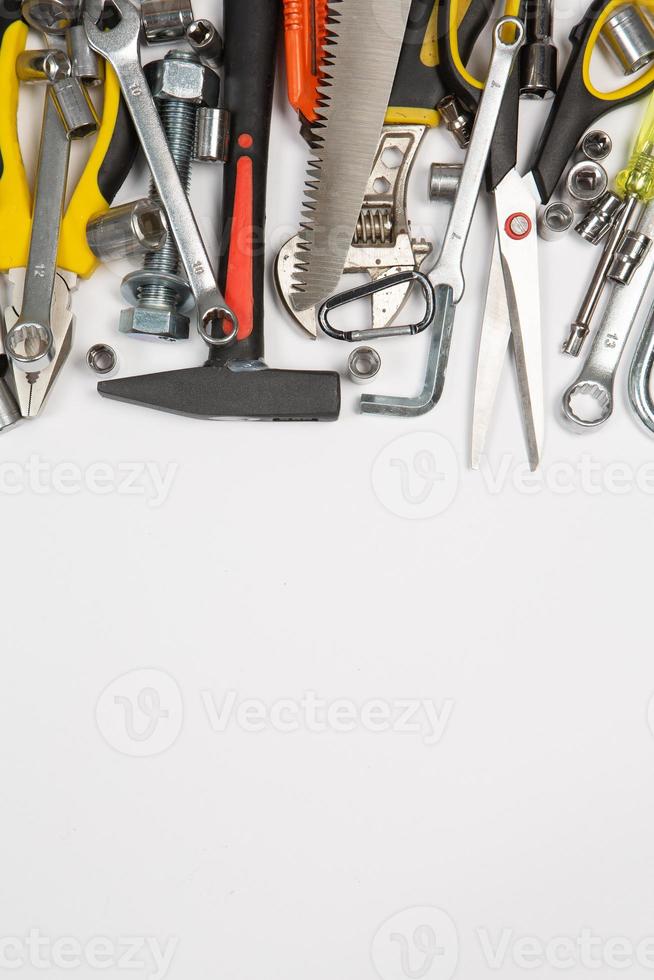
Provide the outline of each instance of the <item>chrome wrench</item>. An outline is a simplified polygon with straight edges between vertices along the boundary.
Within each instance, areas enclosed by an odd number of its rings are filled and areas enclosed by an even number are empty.
[[[444,385],[451,341],[455,306],[461,299],[465,286],[462,264],[466,245],[507,84],[516,56],[524,41],[525,31],[521,20],[508,16],[497,21],[493,33],[493,51],[486,83],[480,102],[457,194],[452,209],[442,249],[430,277],[435,286],[436,300],[428,362],[423,390],[417,397],[362,395],[361,408],[362,413],[413,417],[428,413],[440,399]],[[515,28],[513,39],[504,41],[501,34],[510,24]]]
[[[654,247],[650,249],[629,285],[614,284],[591,348],[583,367],[576,379],[563,394],[562,405],[564,417],[575,426],[588,429],[601,425],[611,416],[614,405],[614,382],[624,350],[654,269]],[[654,202],[650,202],[643,211],[637,226],[638,233],[654,239]],[[586,399],[586,413],[582,399]]]
[[[140,62],[140,45],[141,19],[139,11],[129,0],[111,0],[111,5],[121,17],[117,24],[107,29],[97,26],[103,14],[102,0],[88,0],[84,14],[84,24],[90,46],[108,61],[114,69],[167,217],[171,233],[175,240],[198,310],[198,331],[208,345],[219,347],[234,341],[238,330],[237,318],[226,302],[217,284],[197,223],[168,146],[163,128]],[[231,325],[226,333],[226,320]]]
[[[49,89],[46,94],[43,126],[35,191],[30,246],[20,315],[17,320],[7,331],[5,339],[5,351],[14,369],[26,373],[27,379],[48,368],[54,356],[54,340],[51,325],[51,309],[55,282],[60,229],[66,190],[70,151],[70,142]],[[22,415],[29,414],[29,406],[23,403],[20,384],[19,391]]]

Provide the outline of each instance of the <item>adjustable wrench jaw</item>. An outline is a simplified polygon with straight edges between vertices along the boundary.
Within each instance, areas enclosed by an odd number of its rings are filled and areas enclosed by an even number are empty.
[[[384,127],[367,187],[359,220],[353,241],[348,253],[344,273],[366,273],[374,282],[399,273],[419,269],[433,249],[427,241],[413,239],[407,213],[408,184],[416,157],[427,127],[420,125],[399,126],[395,124]],[[299,236],[295,236],[280,249],[275,265],[275,276],[278,294],[286,310],[307,333],[315,339],[318,331],[318,311],[315,307],[302,311],[295,310],[292,300],[295,285],[294,272]],[[375,329],[391,325],[403,308],[412,286],[408,282],[374,294],[372,298],[372,322]]]

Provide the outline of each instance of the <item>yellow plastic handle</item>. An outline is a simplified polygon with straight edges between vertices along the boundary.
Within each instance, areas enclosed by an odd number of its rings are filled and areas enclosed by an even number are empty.
[[[617,188],[622,194],[637,198],[644,202],[654,198],[654,94],[649,98],[644,118],[637,136],[628,166],[618,176],[616,182]]]
[[[0,113],[0,155],[2,163],[2,172],[0,176],[0,270],[5,271],[12,268],[26,266],[30,240],[32,203],[31,194],[19,145],[17,121],[19,85],[15,69],[16,58],[25,47],[29,28],[21,21],[17,21],[5,30],[0,49],[0,91],[2,95],[2,105]]]

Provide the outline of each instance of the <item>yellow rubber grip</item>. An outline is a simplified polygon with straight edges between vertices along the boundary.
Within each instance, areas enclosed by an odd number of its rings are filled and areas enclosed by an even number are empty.
[[[25,47],[28,33],[28,26],[18,19],[5,31],[0,49],[0,91],[2,95],[2,109],[0,113],[0,153],[2,160],[2,173],[0,177],[0,219],[2,226],[0,237],[0,270],[26,266],[30,240],[32,201],[19,143],[17,122],[19,85],[15,70],[16,58]]]
[[[113,69],[107,64],[104,88],[104,103],[101,121],[95,143],[84,171],[67,207],[62,224],[58,257],[58,266],[85,279],[92,275],[99,263],[87,245],[86,236],[86,226],[91,217],[109,207],[109,203],[105,198],[100,188],[99,173],[115,130],[120,103],[120,87]]]
[[[459,4],[453,0],[450,6],[449,30],[450,34],[450,47],[455,65],[460,76],[471,86],[481,91],[484,87],[484,82],[474,77],[467,69],[461,59],[458,43],[458,26],[460,22]],[[521,5],[520,0],[506,0],[503,16],[518,17]]]

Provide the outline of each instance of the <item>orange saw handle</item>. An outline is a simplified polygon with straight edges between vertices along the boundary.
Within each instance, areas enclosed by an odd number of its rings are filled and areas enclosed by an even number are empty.
[[[328,0],[283,0],[284,15],[288,97],[291,104],[306,124],[313,124],[317,118],[316,110],[319,100],[320,65],[323,57],[323,49],[327,31],[327,14]]]

